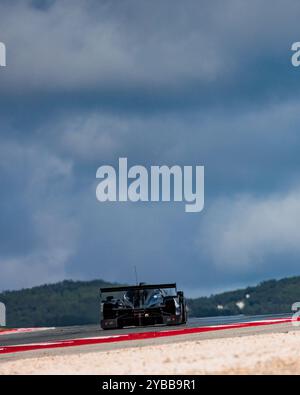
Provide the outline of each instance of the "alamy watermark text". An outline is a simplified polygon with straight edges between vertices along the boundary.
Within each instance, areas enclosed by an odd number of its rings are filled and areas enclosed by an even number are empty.
[[[6,47],[4,43],[0,42],[0,67],[5,67],[6,65]]]
[[[4,303],[0,302],[0,327],[2,326],[6,326],[6,308]]]
[[[105,165],[98,168],[96,174],[96,178],[101,180],[97,186],[96,191],[96,197],[99,202],[103,202],[107,201],[114,202],[118,201],[123,202],[129,201],[134,202],[160,202],[158,201],[169,202],[172,200],[175,202],[185,201],[185,211],[192,213],[203,211],[204,203],[204,166],[180,166],[176,165],[169,167],[165,165],[161,166],[151,166],[149,171],[143,166],[138,165],[128,168],[127,158],[119,158],[118,172],[111,166]]]
[[[291,47],[291,50],[294,52],[291,58],[292,65],[295,67],[299,67],[300,65],[300,42],[294,42]]]

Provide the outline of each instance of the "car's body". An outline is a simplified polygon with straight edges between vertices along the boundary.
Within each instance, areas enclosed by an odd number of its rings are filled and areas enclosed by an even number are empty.
[[[104,329],[113,329],[122,328],[126,326],[141,326],[161,324],[172,325],[184,324],[187,320],[187,310],[184,295],[182,291],[177,291],[176,284],[152,284],[150,285],[141,283],[140,285],[108,288],[101,288],[101,327]]]

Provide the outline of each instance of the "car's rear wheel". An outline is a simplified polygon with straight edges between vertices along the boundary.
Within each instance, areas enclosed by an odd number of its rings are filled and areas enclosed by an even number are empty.
[[[186,324],[187,322],[187,311],[186,306],[183,302],[181,308],[182,313],[181,311],[181,318],[182,316],[181,322],[182,324]]]

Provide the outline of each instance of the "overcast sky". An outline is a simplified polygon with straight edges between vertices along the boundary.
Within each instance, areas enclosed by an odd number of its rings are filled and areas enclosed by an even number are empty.
[[[0,0],[0,39],[7,47],[7,66],[0,69],[0,289],[14,289],[67,279],[101,279],[132,283],[136,264],[141,282],[176,281],[191,295],[206,294],[259,282],[266,279],[300,274],[300,69],[291,65],[291,44],[300,40],[299,22],[300,6],[299,0],[230,0],[226,1],[128,0],[58,0]],[[102,204],[96,201],[96,169],[103,164],[117,165],[118,157],[128,157],[129,165],[205,165],[205,209],[201,213],[187,214],[180,203],[142,204]]]

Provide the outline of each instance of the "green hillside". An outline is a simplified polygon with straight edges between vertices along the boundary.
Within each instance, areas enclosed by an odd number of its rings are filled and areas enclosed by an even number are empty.
[[[102,280],[86,281],[65,281],[55,284],[50,284],[23,290],[4,292],[0,294],[0,301],[5,303],[7,308],[7,326],[12,327],[51,326],[60,326],[99,323],[99,287],[113,285]],[[300,276],[278,280],[272,280],[264,282],[256,286],[206,297],[188,300],[190,311],[190,316],[209,316],[239,314],[262,314],[291,312],[291,304],[300,300]],[[245,305],[242,309],[237,306],[238,301]]]
[[[263,282],[256,286],[246,288],[234,291],[231,291],[215,295],[189,300],[190,315],[197,316],[206,316],[229,315],[242,313],[247,315],[266,314],[284,313],[291,312],[291,307],[294,302],[300,302],[300,276],[287,278],[279,280],[271,280]],[[241,309],[237,305],[240,301],[245,306]]]
[[[89,281],[85,282],[81,281],[71,281],[67,280],[56,284],[50,284],[17,291],[8,291],[0,294],[0,301],[6,304],[7,318],[7,327],[14,327],[47,326],[62,326],[87,324],[99,322],[99,291],[100,287],[111,286],[113,284],[100,280]]]

